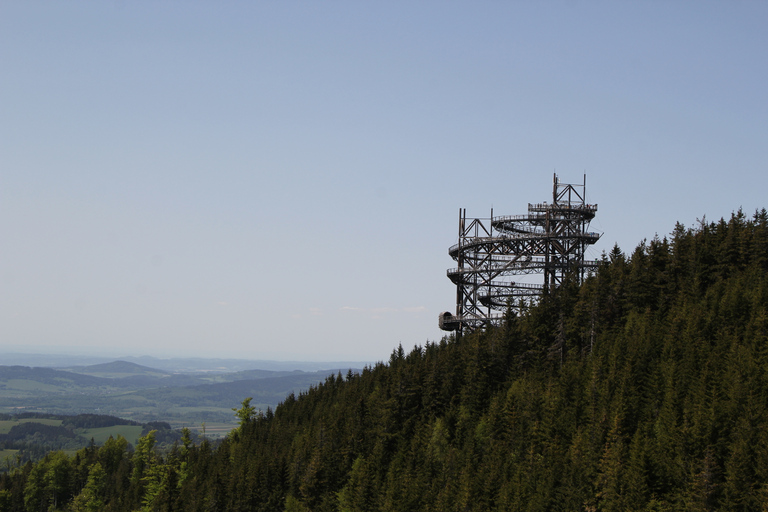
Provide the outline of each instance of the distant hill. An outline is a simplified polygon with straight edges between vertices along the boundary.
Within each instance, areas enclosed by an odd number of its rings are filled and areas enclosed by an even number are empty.
[[[108,378],[117,378],[135,376],[140,376],[163,377],[170,375],[170,372],[153,368],[122,360],[80,367],[74,367],[63,369],[75,373]]]
[[[5,352],[0,346],[0,363],[10,366],[46,367],[64,370],[113,362],[117,360],[135,363],[146,367],[171,373],[201,374],[230,373],[255,370],[276,371],[303,371],[307,372],[322,371],[334,368],[361,368],[376,361],[288,361],[191,357],[187,358],[162,358],[147,356],[129,356],[111,357],[84,355],[58,354],[51,352],[44,354],[32,354],[16,352]]]
[[[203,372],[208,373],[231,373],[243,371],[258,370],[287,372],[294,371],[312,372],[321,371],[337,368],[361,368],[367,365],[375,363],[375,361],[288,361],[266,360],[199,358],[174,358],[164,359],[146,356],[140,357],[126,357],[121,359],[172,372],[187,373]]]
[[[204,421],[232,425],[235,420],[232,411],[247,395],[254,398],[253,404],[261,409],[274,408],[291,393],[298,393],[324,380],[331,370],[317,372],[250,370],[228,373],[172,373],[121,360],[68,369],[34,368],[19,366],[0,366],[0,412],[13,412],[24,411],[63,414],[109,414],[143,422],[160,421],[197,425]]]
[[[65,392],[75,387],[84,388],[88,390],[111,385],[110,380],[89,375],[85,375],[49,368],[17,366],[0,366],[0,389],[15,389],[21,392],[25,392],[44,385],[49,392]]]
[[[253,404],[265,409],[269,406],[273,408],[292,393],[300,393],[324,381],[329,374],[332,375],[336,372],[291,372],[292,374],[273,377],[264,377],[256,379],[245,379],[219,383],[199,385],[184,388],[172,387],[155,388],[139,391],[135,395],[143,397],[149,401],[173,404],[174,407],[215,407],[224,404],[231,404],[226,414],[231,415],[229,409],[237,405],[246,397],[253,397]]]

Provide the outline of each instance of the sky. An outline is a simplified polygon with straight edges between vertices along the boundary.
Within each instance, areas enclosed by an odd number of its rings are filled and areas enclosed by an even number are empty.
[[[718,220],[741,208],[749,215],[766,206],[768,178],[768,2],[451,1],[385,2],[335,1],[70,1],[0,2],[0,351],[335,361],[386,361],[393,349],[441,340],[437,314],[455,308],[455,288],[445,275],[453,263],[447,252],[457,239],[459,207],[471,218],[526,213],[528,203],[551,200],[553,173],[566,183],[581,183],[585,173],[587,202],[599,204],[591,229],[604,234],[587,256],[597,258],[616,244],[630,253],[641,240],[669,234],[677,222],[693,227],[699,219]]]

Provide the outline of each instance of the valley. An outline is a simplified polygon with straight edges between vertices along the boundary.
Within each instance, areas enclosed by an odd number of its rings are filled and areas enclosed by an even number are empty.
[[[110,415],[139,422],[162,421],[170,423],[174,428],[187,427],[201,430],[204,422],[209,432],[226,432],[236,424],[232,409],[238,406],[245,397],[253,397],[253,405],[262,410],[273,409],[291,393],[297,394],[321,382],[330,374],[345,373],[350,369],[340,367],[323,370],[242,369],[243,361],[233,364],[211,359],[206,366],[203,360],[197,360],[195,365],[186,364],[187,371],[151,367],[123,360],[86,365],[71,365],[60,368],[16,365],[0,367],[0,414],[35,413],[65,415],[88,414]],[[166,367],[182,366],[178,361],[156,360],[165,362]]]

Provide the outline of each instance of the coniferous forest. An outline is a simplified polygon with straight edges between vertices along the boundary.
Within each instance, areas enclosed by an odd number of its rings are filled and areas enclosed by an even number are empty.
[[[220,444],[193,443],[187,433],[171,451],[157,453],[151,432],[131,451],[122,437],[80,450],[74,457],[54,451],[38,462],[15,467],[0,477],[0,511],[74,510],[79,511],[494,511],[763,510],[768,500],[768,215],[764,209],[750,217],[739,211],[728,219],[687,228],[678,224],[669,236],[641,243],[630,255],[615,247],[586,282],[569,281],[520,315],[508,314],[504,325],[458,339],[448,338],[408,350],[398,347],[388,360],[356,374],[336,375],[299,396],[289,396],[277,409],[258,414],[247,399],[237,411],[241,426]]]

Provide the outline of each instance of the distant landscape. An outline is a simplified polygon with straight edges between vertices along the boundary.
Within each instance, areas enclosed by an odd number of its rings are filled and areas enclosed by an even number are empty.
[[[346,374],[349,370],[362,368],[366,363],[333,362],[329,363],[254,361],[230,359],[160,359],[148,357],[115,359],[89,357],[18,354],[0,354],[0,414],[39,413],[65,415],[88,414],[110,415],[142,423],[157,421],[167,422],[175,428],[186,427],[201,431],[204,422],[209,434],[229,431],[237,422],[232,410],[248,397],[253,397],[252,405],[261,410],[273,409],[292,393],[297,394],[325,380],[328,375]]]

